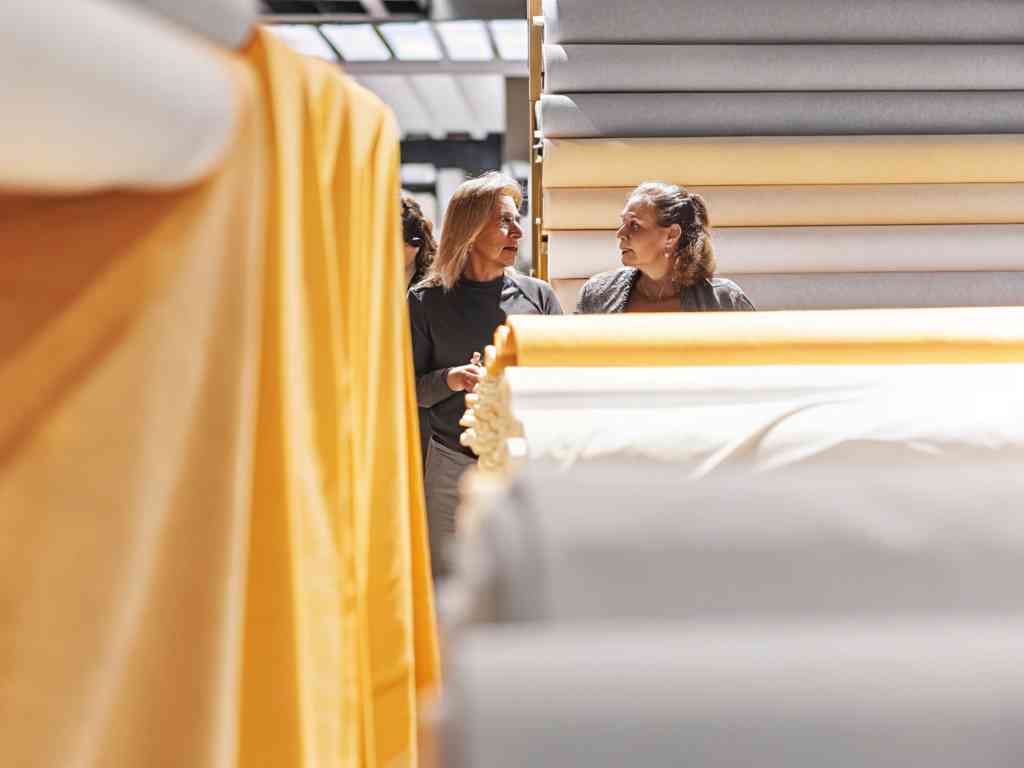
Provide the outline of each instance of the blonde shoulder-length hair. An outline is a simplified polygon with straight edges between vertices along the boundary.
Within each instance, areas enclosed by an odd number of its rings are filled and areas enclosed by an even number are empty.
[[[466,181],[458,187],[447,206],[443,221],[443,227],[439,249],[423,282],[424,285],[441,285],[446,292],[453,288],[465,269],[473,242],[492,220],[500,198],[504,196],[512,197],[517,207],[522,204],[522,189],[516,180],[495,171]]]

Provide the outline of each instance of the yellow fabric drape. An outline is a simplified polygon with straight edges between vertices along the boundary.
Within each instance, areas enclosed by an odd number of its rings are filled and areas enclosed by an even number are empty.
[[[279,254],[267,274],[267,309],[261,379],[266,388],[258,410],[262,429],[257,442],[250,574],[254,579],[247,612],[242,764],[276,766],[415,766],[416,692],[439,682],[417,437],[408,324],[402,299],[403,269],[400,254],[397,135],[391,116],[376,98],[320,61],[299,58],[264,32],[250,51],[250,60],[262,75],[274,138],[276,173],[268,232],[270,252]]]
[[[237,84],[240,114],[237,136],[217,173],[191,188],[171,193],[113,193],[74,197],[5,196],[0,201],[0,442],[0,736],[5,764],[21,766],[284,766],[416,766],[417,695],[437,687],[439,678],[399,236],[397,140],[392,118],[378,100],[326,64],[299,57],[262,30],[243,55],[223,57]]]
[[[630,187],[651,179],[679,179],[689,186],[889,184],[1007,183],[1024,181],[1024,135],[946,135],[755,137],[730,137],[610,139],[547,139],[544,143],[544,186],[549,187]]]
[[[974,308],[731,313],[689,313],[544,317],[512,316],[496,331],[494,347],[488,350],[488,371],[497,372],[508,366],[642,366],[828,364],[993,363],[1024,362],[1024,308]]]

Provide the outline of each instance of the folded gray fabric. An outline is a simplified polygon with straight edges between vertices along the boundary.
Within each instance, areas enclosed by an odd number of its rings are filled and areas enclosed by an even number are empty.
[[[683,467],[646,460],[594,459],[563,473],[534,464],[483,520],[477,534],[461,543],[458,576],[469,598],[463,619],[471,622],[622,623],[632,620],[754,620],[835,617],[1015,614],[1024,618],[1024,591],[1018,587],[1019,562],[1024,554],[1024,476],[1011,470],[1020,453],[971,450],[954,442],[928,451],[860,444],[854,435],[836,436],[837,446],[805,463],[753,475],[741,463],[698,480],[687,480]]]
[[[549,43],[660,43],[763,42],[822,43],[927,42],[931,43],[1024,42],[1024,17],[1018,0],[811,0],[641,0],[544,0],[545,40]]]
[[[1018,620],[1001,621],[783,625],[599,626],[477,629],[456,645],[446,678],[452,718],[458,724],[442,764],[459,768],[653,768],[701,767],[828,768],[1017,768],[1024,753],[1024,644],[1024,625]]]
[[[546,138],[622,138],[718,136],[759,136],[949,134],[1024,134],[1024,91],[888,92],[855,92],[672,93],[588,93],[541,96],[541,128]]]
[[[748,274],[732,276],[760,310],[892,308],[975,306],[1024,306],[1024,272],[956,272],[904,273],[850,273]]]
[[[1014,45],[659,45],[578,44],[544,46],[545,93],[618,92],[734,91],[1024,90],[1024,50]]]

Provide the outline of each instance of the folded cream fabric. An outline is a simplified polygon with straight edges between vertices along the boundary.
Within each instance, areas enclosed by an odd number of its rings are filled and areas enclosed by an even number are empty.
[[[946,134],[1024,134],[1024,91],[849,91],[839,92],[652,93],[581,93],[541,96],[541,129],[546,137],[604,138],[618,137],[755,136]]]
[[[641,6],[619,0],[544,0],[545,40],[550,43],[705,43],[709,42],[758,43],[885,43],[908,42],[935,43],[1024,42],[1024,23],[1017,0],[931,0],[925,4],[905,1],[869,0],[847,3],[842,0],[763,0],[754,4],[746,0],[645,0]]]
[[[544,144],[544,186],[549,187],[612,187],[633,186],[647,180],[658,179],[691,185],[746,185],[1011,182],[1024,181],[1024,135],[904,136],[757,137],[609,139],[545,139]]]
[[[721,45],[700,43],[688,45],[574,44],[543,46],[545,93],[672,91],[925,91],[1018,90],[1024,88],[1024,56],[1016,45],[841,45]]]
[[[716,227],[752,227],[832,225],[1024,223],[1024,184],[885,184],[773,186],[715,186],[685,187],[689,191],[701,194],[707,202],[712,223]],[[618,226],[620,214],[633,187],[591,188],[554,188],[544,189],[544,227],[549,230],[578,229],[606,229]],[[684,185],[686,179],[672,179]]]
[[[496,331],[494,348],[488,352],[488,370],[497,373],[511,365],[555,367],[622,366],[852,364],[1024,362],[1024,307],[977,308],[755,313],[679,313],[567,316],[512,316]]]
[[[899,226],[736,227],[713,231],[712,238],[718,270],[729,274],[768,273],[878,272],[1011,271],[1023,268],[1024,225],[913,225]],[[586,277],[621,266],[617,237],[613,230],[556,230],[549,233],[549,276],[557,278]]]

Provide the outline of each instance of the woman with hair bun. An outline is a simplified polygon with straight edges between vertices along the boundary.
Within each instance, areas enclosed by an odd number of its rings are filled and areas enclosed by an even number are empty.
[[[706,204],[702,197],[678,186],[660,182],[644,182],[633,190],[621,215],[622,223],[616,233],[623,268],[595,275],[581,289],[576,310],[576,314],[634,312],[754,310],[753,305],[737,284],[727,279],[714,277],[715,258],[710,235],[710,223]]]

